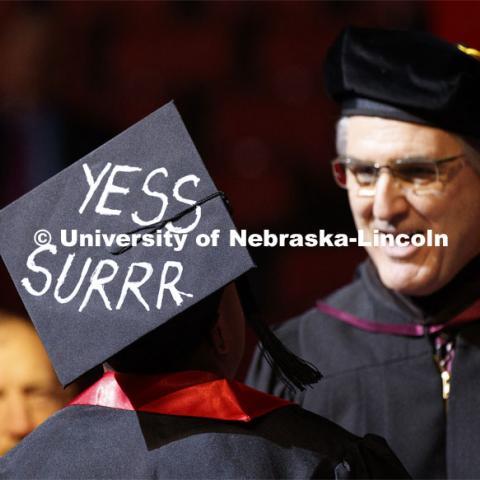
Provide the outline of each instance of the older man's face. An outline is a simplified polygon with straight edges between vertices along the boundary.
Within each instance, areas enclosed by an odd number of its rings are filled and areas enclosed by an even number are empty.
[[[12,448],[36,427],[64,405],[66,398],[56,378],[46,353],[33,328],[21,320],[15,319],[0,319],[0,457]]]
[[[480,253],[480,177],[466,161],[464,165],[439,191],[421,195],[405,188],[385,170],[381,171],[374,196],[368,197],[359,196],[354,188],[349,189],[349,200],[357,228],[363,229],[367,238],[371,238],[374,228],[384,232],[409,234],[421,232],[425,234],[429,228],[435,233],[444,233],[448,235],[448,247],[423,246],[419,247],[367,247],[368,252],[375,265],[385,286],[407,295],[427,295],[439,289],[451,280],[466,263]],[[409,157],[423,157],[434,160],[453,156],[463,152],[462,145],[454,136],[442,130],[410,123],[373,117],[355,116],[348,120],[346,144],[346,154],[357,159],[375,161],[384,166],[397,159]]]

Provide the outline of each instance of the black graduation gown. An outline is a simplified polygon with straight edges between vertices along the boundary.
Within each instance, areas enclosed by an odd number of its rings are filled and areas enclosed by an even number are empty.
[[[246,478],[406,478],[408,474],[382,439],[371,435],[360,439],[332,423],[295,405],[281,406],[248,421],[236,421],[184,416],[185,408],[177,405],[180,415],[170,415],[92,405],[77,405],[66,407],[49,419],[0,460],[0,478],[79,479]],[[221,408],[230,410],[231,402],[219,403],[218,398],[212,402]],[[233,390],[243,404],[248,403],[248,398]],[[255,404],[264,402],[257,392],[252,398]],[[210,401],[204,396],[200,403],[200,408]],[[184,399],[173,403],[185,403]]]
[[[365,331],[313,308],[301,316],[284,323],[276,331],[281,340],[294,352],[317,366],[325,376],[317,385],[293,397],[300,405],[339,424],[358,435],[374,433],[384,437],[414,478],[480,478],[480,457],[478,453],[480,432],[480,322],[470,322],[453,331],[456,342],[455,355],[452,366],[451,388],[448,404],[443,399],[440,371],[433,357],[432,337],[427,335],[415,337]],[[340,310],[377,323],[406,325],[445,322],[477,300],[480,295],[479,260],[478,257],[448,286],[436,294],[421,300],[421,305],[386,289],[381,283],[372,264],[368,261],[361,265],[355,280],[326,299],[326,304]],[[257,351],[245,383],[288,399],[292,396]]]

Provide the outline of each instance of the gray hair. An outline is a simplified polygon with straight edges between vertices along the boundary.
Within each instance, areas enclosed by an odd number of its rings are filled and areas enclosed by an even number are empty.
[[[470,164],[476,173],[480,175],[480,141],[476,139],[465,138],[461,136],[456,136],[462,146],[466,159]]]
[[[465,157],[476,172],[480,175],[480,140],[468,138],[455,134],[454,133],[455,138],[459,141],[465,154]],[[349,117],[344,116],[339,119],[336,125],[336,145],[337,155],[346,155],[347,141],[347,126]]]
[[[336,147],[337,155],[341,156],[342,155],[346,155],[347,137],[347,127],[348,117],[341,117],[338,121],[336,125]]]

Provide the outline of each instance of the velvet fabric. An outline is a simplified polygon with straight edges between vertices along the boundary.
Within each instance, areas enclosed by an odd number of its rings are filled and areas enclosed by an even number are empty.
[[[480,62],[477,57],[467,54],[458,47],[428,33],[416,31],[401,31],[351,27],[342,32],[328,52],[325,67],[326,90],[335,101],[342,103],[342,115],[369,115],[427,124],[476,139],[480,138]]]

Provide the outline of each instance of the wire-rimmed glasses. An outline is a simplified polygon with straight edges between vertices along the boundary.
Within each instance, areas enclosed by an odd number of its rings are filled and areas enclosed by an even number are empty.
[[[382,165],[376,162],[360,160],[349,156],[340,156],[332,161],[333,174],[336,182],[340,187],[347,189],[356,188],[358,196],[374,196],[376,191],[376,184],[382,170],[388,170],[391,175],[401,183],[403,188],[414,191],[417,195],[426,195],[430,193],[440,191],[451,176],[453,172],[450,167],[455,161],[465,156],[463,153],[436,160],[431,160],[420,157],[411,157],[403,159],[398,159],[386,165]],[[355,179],[356,186],[351,180]],[[353,177],[350,181],[349,177]]]

